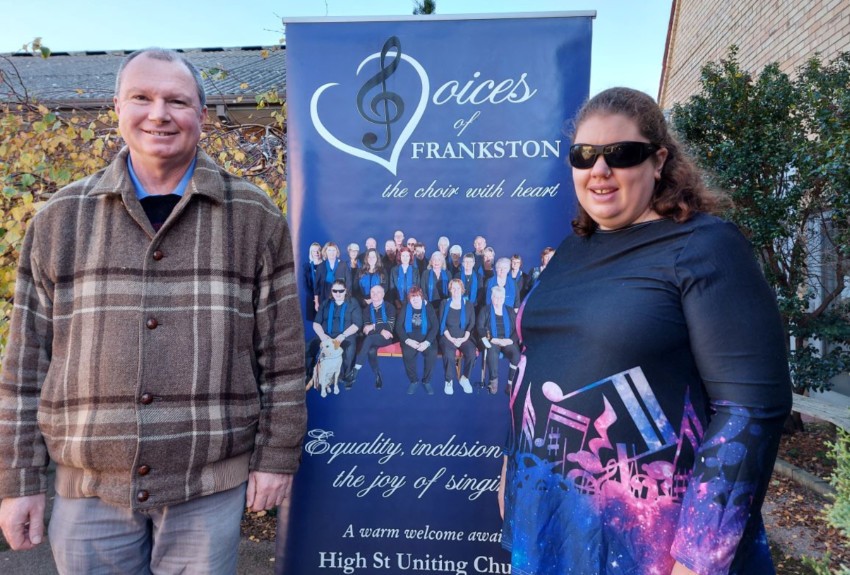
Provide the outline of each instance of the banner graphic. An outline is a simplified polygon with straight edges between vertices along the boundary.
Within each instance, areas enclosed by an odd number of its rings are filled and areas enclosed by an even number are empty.
[[[569,231],[576,204],[568,165],[569,120],[588,95],[592,12],[475,17],[424,17],[377,20],[294,20],[286,22],[289,211],[311,363],[320,356],[308,389],[309,429],[291,503],[289,527],[278,542],[277,572],[289,575],[400,573],[510,573],[510,556],[502,549],[497,494],[509,419],[507,390],[515,372],[513,318],[542,264],[543,248],[557,246]],[[348,328],[353,324],[362,326],[355,337]]]

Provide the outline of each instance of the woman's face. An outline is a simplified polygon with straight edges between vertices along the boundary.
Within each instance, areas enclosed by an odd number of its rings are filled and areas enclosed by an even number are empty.
[[[411,304],[414,309],[420,309],[422,306],[423,301],[421,295],[412,295],[409,300]]]
[[[511,261],[511,271],[516,272],[520,271],[522,260],[517,258],[513,258]]]
[[[345,295],[346,291],[345,287],[337,284],[332,286],[331,290],[332,296],[335,302],[340,303],[345,299]]]
[[[502,260],[502,263],[496,265],[495,268],[496,275],[501,279],[506,277],[510,269],[510,265]]]
[[[411,256],[410,252],[406,251],[400,253],[400,259],[401,263],[405,265],[409,265],[411,257]]]
[[[453,281],[450,285],[450,293],[452,297],[456,299],[460,298],[463,294],[463,286],[461,283]]]
[[[331,260],[335,260],[338,256],[338,252],[336,247],[330,246],[326,249],[326,257]]]
[[[659,215],[650,208],[650,202],[668,151],[662,148],[639,165],[627,168],[610,168],[602,155],[598,157],[593,167],[586,169],[571,169],[578,202],[602,230],[618,229],[637,223],[658,219]],[[597,114],[586,118],[579,126],[575,136],[575,143],[602,145],[625,141],[649,142],[641,135],[635,122],[629,118],[618,114]]]
[[[370,268],[374,268],[376,266],[378,258],[377,255],[378,254],[374,251],[369,251],[367,257],[367,262]]]
[[[494,291],[491,294],[491,300],[493,304],[497,309],[503,306],[506,298],[504,293],[498,293]]]
[[[442,270],[442,266],[443,262],[441,258],[437,257],[433,257],[432,259],[431,257],[430,263],[431,269],[438,273]]]
[[[348,250],[348,254],[351,260],[353,261],[358,258],[359,253],[359,249],[349,248]]]
[[[554,252],[547,252],[542,258],[542,263],[543,267],[547,266],[549,262],[554,254]]]
[[[310,249],[310,258],[313,260],[318,260],[320,257],[321,251],[319,246],[312,246]]]

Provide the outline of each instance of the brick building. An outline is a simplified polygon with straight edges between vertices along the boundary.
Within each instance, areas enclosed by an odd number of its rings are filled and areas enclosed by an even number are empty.
[[[673,0],[658,97],[662,109],[668,109],[699,91],[700,70],[707,62],[717,62],[727,54],[729,46],[735,43],[739,48],[739,62],[742,68],[757,75],[767,63],[778,62],[782,71],[790,74],[817,52],[827,61],[840,52],[850,51],[850,0]]]

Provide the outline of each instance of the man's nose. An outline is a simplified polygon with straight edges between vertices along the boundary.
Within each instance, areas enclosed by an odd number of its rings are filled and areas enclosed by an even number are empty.
[[[170,120],[170,114],[166,101],[159,99],[155,99],[149,108],[149,112],[148,116],[151,120],[159,122],[165,122]]]

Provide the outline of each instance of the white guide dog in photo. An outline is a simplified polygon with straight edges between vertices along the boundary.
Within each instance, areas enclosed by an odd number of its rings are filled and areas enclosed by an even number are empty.
[[[318,362],[314,370],[312,379],[307,383],[307,390],[311,387],[320,389],[322,398],[326,397],[333,387],[333,394],[339,394],[338,382],[342,365],[343,357],[343,350],[338,341],[334,339],[327,339],[321,343]]]

